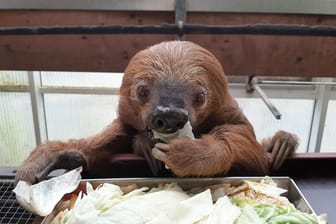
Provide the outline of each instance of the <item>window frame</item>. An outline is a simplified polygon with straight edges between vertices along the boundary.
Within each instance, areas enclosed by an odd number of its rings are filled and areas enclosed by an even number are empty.
[[[320,152],[329,100],[336,100],[336,85],[325,85],[321,84],[317,85],[289,85],[283,84],[279,85],[275,84],[261,84],[260,86],[265,92],[269,98],[286,99],[311,99],[315,101],[313,112],[307,152]],[[31,100],[34,126],[35,138],[37,144],[47,141],[47,128],[44,104],[44,99],[43,94],[47,93],[50,94],[56,93],[69,94],[94,94],[115,95],[119,95],[119,88],[93,87],[78,87],[46,86],[42,86],[41,81],[41,76],[42,72],[38,71],[28,71],[28,86],[9,86],[0,85],[0,91],[7,92],[29,92]],[[229,86],[231,93],[234,97],[247,98],[260,98],[256,91],[249,93],[246,90],[246,84],[242,83],[229,83]],[[335,78],[313,78],[312,81],[317,82],[331,82],[335,81]]]

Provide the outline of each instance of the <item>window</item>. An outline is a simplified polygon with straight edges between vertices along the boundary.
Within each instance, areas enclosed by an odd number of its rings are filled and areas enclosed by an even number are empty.
[[[17,166],[25,159],[36,145],[46,140],[66,140],[72,138],[80,138],[95,134],[101,130],[117,116],[118,91],[123,75],[119,73],[54,72],[48,72],[0,71],[0,150],[1,154],[0,161],[0,166]],[[323,93],[315,85],[303,86],[290,86],[286,85],[264,86],[263,89],[272,102],[282,114],[282,120],[276,120],[265,104],[256,93],[245,93],[245,77],[229,77],[231,92],[254,127],[258,140],[271,136],[279,129],[297,134],[301,140],[298,152],[307,152],[309,147],[313,147],[309,151],[336,152],[336,117],[336,88],[323,88]],[[314,127],[318,127],[324,134],[316,137],[313,131]],[[316,109],[319,105],[326,108],[320,108]],[[316,111],[325,111],[325,113],[318,112]],[[316,138],[321,138],[317,140],[311,141]]]
[[[330,100],[328,106],[328,107],[323,134],[322,142],[321,147],[321,152],[335,152],[336,150],[336,104],[336,100]]]
[[[274,135],[278,130],[282,130],[294,133],[300,138],[300,144],[297,150],[299,152],[306,152],[308,144],[313,111],[314,101],[313,100],[297,99],[271,99],[273,104],[278,108],[282,115],[282,118],[279,120],[275,119],[273,115],[261,99],[237,98],[238,101],[244,113],[250,121],[255,129],[256,134],[258,141],[266,137],[270,137]]]
[[[82,138],[96,133],[100,131],[116,117],[116,110],[119,96],[113,95],[92,95],[84,94],[86,95],[74,94],[44,94],[45,105],[45,109],[48,140],[66,140],[70,138]]]
[[[34,148],[36,144],[35,140],[34,127],[33,121],[31,104],[30,97],[28,93],[13,92],[0,92],[0,138],[0,154],[1,152],[0,161],[0,166],[15,166],[22,162],[23,160],[27,158],[32,148]]]

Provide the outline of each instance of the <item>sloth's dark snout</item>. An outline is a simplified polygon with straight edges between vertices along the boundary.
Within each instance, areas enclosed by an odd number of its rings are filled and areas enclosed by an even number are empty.
[[[188,120],[188,113],[185,109],[174,107],[163,107],[159,106],[154,110],[150,119],[150,128],[155,131],[161,133],[173,133],[180,129],[182,129],[187,122]]]

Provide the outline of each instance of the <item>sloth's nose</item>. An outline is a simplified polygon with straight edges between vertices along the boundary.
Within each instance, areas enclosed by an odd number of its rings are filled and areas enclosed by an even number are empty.
[[[185,109],[173,107],[164,107],[158,106],[155,110],[151,119],[151,129],[157,132],[162,133],[173,133],[184,127],[188,120],[188,113]]]

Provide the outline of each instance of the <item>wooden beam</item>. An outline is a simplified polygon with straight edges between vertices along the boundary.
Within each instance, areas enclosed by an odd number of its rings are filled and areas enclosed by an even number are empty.
[[[198,43],[213,52],[219,59],[222,63],[227,74],[232,75],[249,75],[254,74],[258,76],[292,76],[319,77],[328,76],[332,77],[336,75],[332,65],[336,63],[336,38],[326,37],[279,36],[233,35],[188,35],[186,39]],[[253,14],[231,13],[218,13],[196,12],[188,14],[188,23],[215,24],[229,25],[250,24],[298,24],[314,26],[315,25],[325,25],[336,26],[336,16],[308,15],[272,14]]]
[[[0,70],[46,70],[81,71],[122,72],[130,59],[136,52],[161,41],[174,40],[175,35],[152,35],[146,34],[127,35],[120,34],[116,35],[76,35],[14,36],[0,36]],[[328,37],[273,36],[259,35],[186,35],[186,40],[193,41],[208,49],[216,55],[223,65],[225,72],[230,75],[285,76],[326,77],[335,77],[336,49],[336,38]],[[125,25],[144,25],[168,23],[175,23],[174,12],[141,11],[137,12],[123,11],[60,11],[0,10],[0,27],[21,26],[114,25],[118,24]],[[187,23],[193,24],[216,25],[231,25],[264,23],[273,24],[336,25],[336,16],[308,15],[256,14],[230,13],[188,12]]]
[[[88,36],[76,35],[65,35],[63,36],[33,36],[35,37],[12,36],[0,37],[0,70],[37,70],[74,71],[86,71],[109,72],[122,72],[130,59],[135,53],[151,45],[162,41],[174,39],[174,35],[117,35],[113,36],[107,35],[92,35]]]
[[[135,53],[153,44],[166,40],[173,40],[175,35],[66,35],[56,36],[48,35],[46,36],[0,36],[0,70],[42,70],[83,71],[112,72],[122,72],[130,59]],[[45,26],[88,25],[114,25],[118,24],[122,25],[133,24],[137,25],[163,23],[174,23],[174,16],[173,12],[124,12],[98,11],[46,11],[16,10],[10,10],[6,11],[0,11],[0,26],[6,27],[15,26]]]

